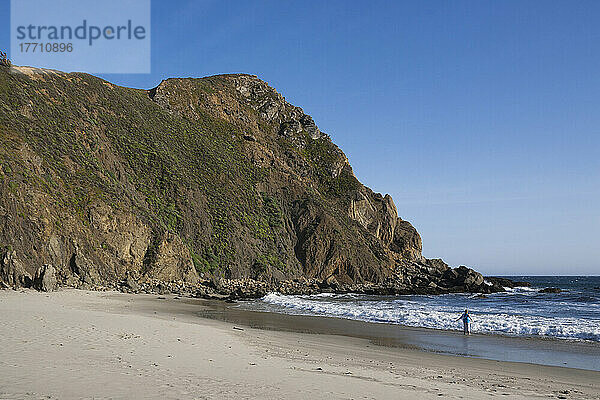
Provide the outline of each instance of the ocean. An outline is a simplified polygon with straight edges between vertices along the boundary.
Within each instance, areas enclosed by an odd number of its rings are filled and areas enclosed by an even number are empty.
[[[472,332],[527,337],[548,337],[561,339],[600,342],[600,276],[507,276],[512,280],[530,282],[532,286],[509,289],[505,292],[481,296],[469,294],[381,296],[325,293],[317,295],[297,296],[272,293],[260,299],[240,303],[239,307],[249,310],[299,315],[325,316],[364,321],[443,330],[462,330],[462,322],[457,320],[466,307],[472,315]],[[548,287],[562,288],[562,293],[544,293],[539,290]]]

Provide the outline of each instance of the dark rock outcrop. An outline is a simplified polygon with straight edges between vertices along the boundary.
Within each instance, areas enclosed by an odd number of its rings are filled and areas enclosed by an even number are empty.
[[[561,293],[562,291],[562,289],[554,287],[550,287],[542,289],[538,292],[543,293]]]
[[[0,280],[8,287],[31,287],[33,281],[31,275],[26,270],[23,265],[18,259],[14,250],[8,250],[0,260]]]
[[[56,275],[56,269],[51,265],[46,264],[38,268],[38,270],[36,271],[33,283],[34,288],[41,291],[48,292],[54,291],[58,289],[58,283]]]
[[[486,277],[486,281],[487,280],[492,283],[499,286],[511,288],[518,287],[529,287],[532,285],[528,282],[518,281],[513,281],[509,279],[500,277]]]

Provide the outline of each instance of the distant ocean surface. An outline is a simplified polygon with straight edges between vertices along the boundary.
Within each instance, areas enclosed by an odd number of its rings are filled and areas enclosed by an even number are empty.
[[[509,276],[511,280],[531,282],[532,287],[509,288],[507,292],[485,295],[484,299],[471,294],[384,296],[341,294],[324,294],[305,296],[294,296],[271,293],[261,299],[242,303],[240,307],[252,310],[290,314],[326,316],[381,323],[447,330],[462,330],[462,324],[457,319],[465,308],[469,308],[473,320],[471,332],[523,336],[539,336],[600,342],[600,276]],[[557,287],[562,289],[562,293],[541,293],[540,290],[547,287]]]

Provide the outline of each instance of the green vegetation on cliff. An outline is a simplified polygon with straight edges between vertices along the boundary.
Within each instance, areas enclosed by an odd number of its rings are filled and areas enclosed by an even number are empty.
[[[420,247],[411,252],[391,250],[392,246],[421,241],[395,241],[396,212],[355,178],[345,156],[300,108],[288,104],[279,93],[255,77],[247,75],[226,75],[197,79],[168,79],[151,91],[123,88],[86,74],[1,66],[0,79],[0,242],[16,250],[16,255],[30,273],[43,264],[54,264],[64,279],[116,280],[128,274],[171,280],[195,280],[199,274],[277,279],[305,276],[324,279],[332,275],[346,281],[382,280],[401,260],[411,261],[401,254],[420,254]],[[418,238],[416,231],[406,231]]]

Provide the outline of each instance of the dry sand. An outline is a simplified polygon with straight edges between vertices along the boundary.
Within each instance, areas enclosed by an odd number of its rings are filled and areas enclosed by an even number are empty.
[[[195,317],[191,311],[199,306],[171,298],[159,299],[155,296],[65,290],[48,294],[29,291],[0,291],[0,399],[142,398],[179,399],[413,399],[454,398],[473,399],[499,397],[504,399],[531,398],[565,398],[600,399],[600,372],[440,355],[416,350],[391,348],[374,345],[367,340],[338,336],[256,330],[245,327],[241,330],[228,323]]]

